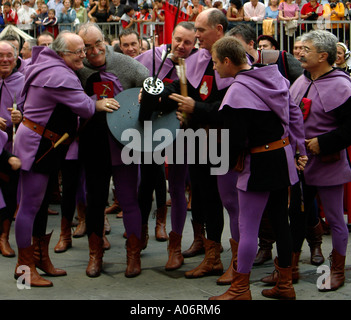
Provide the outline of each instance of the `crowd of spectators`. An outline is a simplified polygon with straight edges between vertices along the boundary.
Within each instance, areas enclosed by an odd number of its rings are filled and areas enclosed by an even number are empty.
[[[155,42],[157,46],[163,43],[166,28],[164,2],[168,2],[173,5],[178,5],[178,0],[13,0],[2,0],[2,5],[0,13],[0,32],[9,24],[15,25],[20,29],[35,37],[40,33],[48,31],[56,37],[59,31],[67,29],[74,30],[77,25],[90,21],[98,23],[109,23],[102,27],[110,43],[122,30],[130,28],[138,32],[141,36],[150,39],[154,29],[157,36]],[[240,23],[249,24],[256,29],[257,36],[268,35],[279,40],[283,30],[284,38],[283,48],[291,52],[295,38],[314,28],[322,28],[334,33],[341,41],[349,45],[349,15],[350,3],[344,0],[211,0],[180,0],[180,11],[188,15],[188,21],[194,21],[199,13],[206,9],[214,7],[223,11],[228,20],[228,31]],[[156,22],[154,27],[143,22]],[[283,22],[283,29],[279,24]]]

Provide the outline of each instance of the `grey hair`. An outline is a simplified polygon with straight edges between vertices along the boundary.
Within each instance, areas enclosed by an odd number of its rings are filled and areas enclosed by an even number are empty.
[[[29,39],[24,41],[27,42],[29,44],[29,48],[30,50],[35,46],[37,45],[37,40],[35,39]]]
[[[101,33],[102,39],[104,42],[104,34],[102,30],[96,23],[91,22],[87,22],[82,24],[81,24],[78,29],[77,34],[80,34],[78,33],[83,32],[83,34],[87,34],[90,28],[94,27],[95,28]]]
[[[321,30],[314,30],[309,32],[302,35],[301,41],[306,42],[304,41],[309,41],[313,44],[317,51],[318,52],[324,52],[328,53],[328,56],[327,61],[329,65],[333,65],[335,62],[337,54],[337,44],[338,40],[336,36],[330,32],[329,31]]]
[[[65,35],[67,34],[71,34],[71,32],[67,30],[64,30],[60,32],[56,38],[52,43],[50,46],[56,53],[62,52],[66,50],[67,50],[67,43]]]
[[[295,38],[295,42],[297,42],[301,41],[302,37],[303,36],[299,36]]]
[[[14,52],[14,56],[16,60],[18,55],[17,52],[17,48],[10,42],[6,40],[0,40],[0,43],[5,43],[9,45],[13,48]]]

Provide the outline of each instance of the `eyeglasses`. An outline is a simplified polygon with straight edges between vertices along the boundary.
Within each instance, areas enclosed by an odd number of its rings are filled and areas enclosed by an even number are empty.
[[[103,41],[99,40],[94,44],[96,45],[86,45],[85,48],[86,52],[92,52],[94,48],[100,49],[102,48],[104,44]]]
[[[85,48],[81,49],[79,49],[75,51],[71,51],[67,50],[61,51],[65,53],[70,53],[76,55],[76,56],[80,56],[84,54],[85,55],[87,51],[87,49]]]

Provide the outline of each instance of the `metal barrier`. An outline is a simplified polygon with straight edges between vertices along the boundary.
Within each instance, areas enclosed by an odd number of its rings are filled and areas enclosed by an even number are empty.
[[[120,22],[108,22],[104,23],[96,23],[101,29],[106,37],[110,38],[111,40],[118,37],[119,34],[123,28]],[[140,35],[141,37],[145,36],[149,37],[154,29],[156,25],[164,25],[164,22],[158,22],[144,21],[146,22],[141,22],[135,25],[133,29],[138,30],[138,26],[140,26]],[[76,32],[79,28],[79,24],[69,23],[58,24],[58,29],[60,30],[64,29],[72,32]],[[26,29],[26,30],[19,28],[21,30],[25,32],[31,36],[35,38],[41,33],[39,28],[33,25],[31,29]],[[145,25],[147,28],[148,34],[145,35],[143,32]]]
[[[303,34],[306,30],[317,29],[328,30],[334,33],[338,37],[339,41],[343,42],[349,46],[351,31],[351,26],[350,28],[351,21],[347,20],[337,21],[332,21],[325,19],[319,19],[316,21],[308,21],[299,19],[301,20],[297,20],[297,26],[295,31],[290,36],[286,34],[286,24],[282,21],[273,21],[274,31],[273,37],[280,42],[280,50],[285,50],[292,53],[293,45],[297,37]],[[110,39],[117,38],[123,28],[120,22],[107,22],[105,23],[97,23],[103,31],[106,37],[109,37]],[[140,29],[140,37],[144,36],[149,37],[155,29],[155,25],[164,25],[164,22],[158,22],[144,21],[146,22],[141,22],[134,26],[136,30]],[[256,31],[256,38],[262,34],[262,21],[255,22],[251,21],[250,22],[240,21],[242,22],[229,23],[229,28],[233,27],[237,24],[250,24]],[[74,32],[78,29],[79,25],[71,24],[59,24],[59,29],[64,28]],[[29,30],[21,30],[36,38],[38,34],[38,29],[33,27],[33,29]],[[145,26],[147,26],[148,33],[145,35],[143,32]]]

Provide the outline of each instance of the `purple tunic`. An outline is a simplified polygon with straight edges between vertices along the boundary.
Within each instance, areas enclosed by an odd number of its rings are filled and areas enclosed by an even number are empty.
[[[304,75],[300,76],[289,89],[295,102],[299,105],[306,92],[309,85],[311,85],[307,98],[312,100],[310,112],[305,122],[305,131],[306,139],[310,139],[334,130],[338,127],[336,119],[332,111],[347,101],[351,95],[351,84],[350,77],[340,70],[336,69],[312,82],[312,81]],[[321,186],[330,186],[343,184],[351,181],[351,171],[347,156],[347,149],[340,150],[341,160],[330,163],[321,162],[321,157],[308,153],[309,160],[304,171],[305,180],[308,185]]]
[[[27,66],[31,63],[32,59],[33,58],[23,59],[20,57],[17,58],[21,61],[20,67],[18,68],[18,72],[23,73],[21,74],[25,74],[25,70],[26,66]]]
[[[187,79],[191,85],[195,88],[199,86],[202,79],[208,66],[208,64],[212,59],[211,53],[205,49],[201,49],[186,59],[186,75]],[[220,77],[217,71],[215,71],[215,78],[218,91],[228,87],[233,83],[234,79],[230,77],[231,78],[220,78]]]
[[[8,140],[8,136],[7,133],[1,130],[0,131],[0,154],[4,151],[5,147],[6,144]],[[0,209],[1,209],[7,206],[6,205],[3,195],[1,189],[0,190]]]
[[[141,63],[146,67],[148,68],[150,77],[151,76],[153,76],[153,50],[149,50],[134,58],[137,60]],[[157,73],[162,62],[163,58],[163,54],[165,54],[166,50],[166,45],[161,45],[160,47],[156,47],[155,50],[155,74]],[[159,79],[163,80],[168,74],[172,69],[174,65],[171,59],[167,58],[164,63],[160,72],[158,76]],[[170,79],[173,80],[179,79],[178,78],[175,67],[171,74]]]
[[[294,162],[294,156],[297,145],[302,155],[305,154],[304,138],[302,118],[302,114],[298,107],[292,102],[289,93],[289,83],[279,72],[277,65],[271,65],[261,68],[257,68],[247,71],[238,73],[233,79],[233,83],[228,90],[219,109],[220,110],[226,105],[235,109],[252,109],[262,111],[273,111],[280,119],[284,129],[283,138],[289,136],[290,144],[284,148],[288,162],[287,164],[289,172],[290,183],[295,184],[298,180],[296,169]],[[250,171],[250,153],[245,158],[244,170],[239,175],[237,187],[241,190],[246,191],[251,172]]]
[[[7,126],[6,131],[9,138],[5,146],[6,150],[12,153],[12,143],[13,125],[11,121],[11,112],[6,109],[8,108],[12,108],[14,100],[14,97],[16,97],[17,109],[23,113],[24,96],[22,96],[22,91],[24,84],[24,75],[19,72],[15,72],[11,74],[11,75],[4,79],[0,78],[1,97],[0,104],[0,117],[4,118],[7,122]]]
[[[73,112],[82,117],[89,118],[95,113],[95,102],[85,94],[80,82],[74,71],[67,66],[62,58],[57,55],[54,51],[46,47],[34,47],[32,53],[32,63],[26,68],[26,82],[23,90],[26,94],[26,100],[24,106],[24,116],[32,121],[45,127],[49,119],[57,104],[63,104],[69,107]],[[25,126],[21,123],[17,131],[14,152],[22,160],[22,170],[30,170],[34,161],[41,138],[40,135]]]

